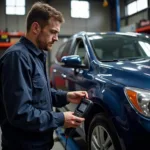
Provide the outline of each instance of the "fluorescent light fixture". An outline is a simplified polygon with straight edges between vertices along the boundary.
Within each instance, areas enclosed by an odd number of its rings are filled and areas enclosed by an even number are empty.
[[[71,17],[76,18],[89,18],[90,14],[89,13],[89,2],[87,1],[78,1],[72,0],[71,3]]]
[[[9,15],[25,15],[25,0],[6,0],[6,14]]]
[[[137,11],[140,11],[146,8],[148,8],[148,0],[137,0]]]
[[[135,1],[127,5],[127,14],[130,15],[131,15],[137,12],[137,2]]]

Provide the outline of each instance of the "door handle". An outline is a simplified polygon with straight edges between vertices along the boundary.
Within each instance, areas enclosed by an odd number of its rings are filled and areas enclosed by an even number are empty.
[[[62,73],[61,75],[65,80],[66,76],[66,75]]]

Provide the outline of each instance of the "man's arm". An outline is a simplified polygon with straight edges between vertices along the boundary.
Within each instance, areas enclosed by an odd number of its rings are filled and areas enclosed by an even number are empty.
[[[57,128],[58,126],[62,126],[64,123],[64,115],[65,114],[61,113],[52,112],[35,108],[32,104],[32,81],[30,68],[29,63],[26,56],[25,55],[18,51],[15,52],[11,52],[6,55],[1,65],[1,75],[2,91],[3,101],[8,121],[13,125],[20,128],[27,130],[35,131],[39,132],[40,131],[44,131],[53,128]]]
[[[66,105],[66,104],[70,104],[69,103],[67,99],[67,92],[65,91],[60,90],[56,90],[52,88],[51,87],[51,91],[53,106],[56,107],[62,107]]]

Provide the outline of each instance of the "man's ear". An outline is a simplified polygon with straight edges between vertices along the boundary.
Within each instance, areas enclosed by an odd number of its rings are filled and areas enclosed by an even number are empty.
[[[40,24],[39,26],[38,22],[33,22],[31,28],[33,33],[36,35],[40,33],[41,29]]]

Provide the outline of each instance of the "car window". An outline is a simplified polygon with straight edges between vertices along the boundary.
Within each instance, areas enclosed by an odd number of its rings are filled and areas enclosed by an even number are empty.
[[[150,39],[144,38],[142,36],[142,38],[134,36],[113,35],[97,35],[95,36],[89,36],[89,39],[93,48],[94,51],[98,59],[102,61],[105,60],[121,59],[130,58],[137,58],[146,57],[150,57]]]
[[[120,54],[119,53],[118,58],[121,57],[119,58],[133,57],[140,57],[141,56],[140,52],[141,51],[136,49],[138,49],[134,43],[130,43],[122,46]]]
[[[66,56],[70,55],[69,54],[69,52],[71,49],[72,40],[68,40],[70,41],[67,41],[65,46],[62,52],[61,57]]]
[[[71,47],[72,40],[71,40],[69,41],[68,41],[62,44],[59,48],[58,52],[56,54],[56,58],[58,62],[61,62],[61,58],[64,56],[68,56],[70,51]]]
[[[78,55],[82,58],[84,58],[86,50],[85,52],[85,50],[84,46],[83,41],[78,41],[76,47],[76,54]]]
[[[65,44],[63,43],[59,48],[59,49],[56,54],[56,58],[58,62],[61,62],[61,57],[63,49],[64,51]]]
[[[83,40],[77,40],[77,42],[75,50],[75,55],[79,55],[83,64],[85,64],[87,67],[89,63],[88,64],[89,59],[84,45]]]

